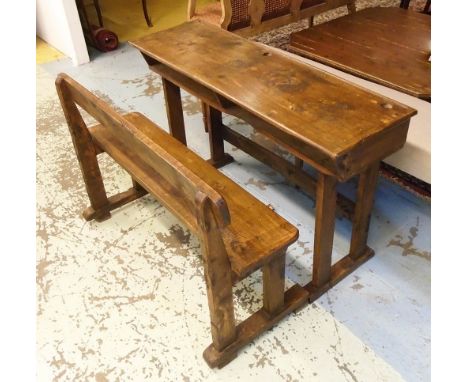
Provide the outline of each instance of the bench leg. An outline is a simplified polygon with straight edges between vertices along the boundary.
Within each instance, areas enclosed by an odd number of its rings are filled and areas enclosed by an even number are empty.
[[[132,178],[133,187],[124,192],[119,193],[111,196],[108,199],[107,211],[109,212],[113,210],[131,202],[147,194],[148,193],[136,180]],[[99,217],[99,211],[97,211],[91,206],[83,210],[83,217],[88,221],[96,219],[98,221],[103,221]]]
[[[212,165],[217,168],[221,167],[233,161],[232,156],[224,152],[224,145],[222,119],[222,114],[220,111],[213,108],[207,104],[203,104],[202,110],[203,109],[205,128],[209,135],[210,151],[211,157],[208,162]]]
[[[331,276],[331,267],[335,220],[336,196],[336,178],[319,173],[316,194],[316,212],[315,225],[314,246],[313,265],[312,286],[319,287],[328,282]]]
[[[177,139],[186,146],[186,138],[184,120],[182,104],[180,92],[180,88],[176,85],[164,78],[162,78],[163,89],[165,94],[166,110],[168,119],[169,127],[171,135]]]
[[[236,356],[238,351],[257,337],[264,332],[268,330],[289,314],[297,310],[306,304],[309,296],[308,291],[296,283],[284,293],[284,303],[282,307],[276,314],[272,315],[268,314],[263,307],[260,309],[237,326],[237,335],[233,342],[219,352],[212,343],[204,352],[203,356],[205,360],[210,367],[216,367],[221,368],[231,361]]]
[[[231,274],[231,265],[225,248],[223,239],[208,198],[205,197],[201,200],[196,199],[197,221],[200,228],[203,261],[204,265],[204,271],[210,315],[212,339],[213,339],[213,346],[217,351],[221,351],[236,339],[236,329],[234,315],[233,296]]]
[[[77,154],[86,188],[87,193],[90,201],[91,207],[84,210],[82,214],[85,219],[89,220],[88,212],[90,208],[93,210],[93,218],[99,222],[109,219],[111,217],[110,210],[109,200],[107,197],[100,169],[97,161],[97,157],[94,152],[94,148],[90,147],[76,147]]]
[[[284,305],[285,268],[285,253],[283,253],[262,268],[263,276],[263,308],[270,316],[274,316],[282,310]]]
[[[107,197],[101,173],[97,159],[97,155],[102,151],[94,142],[92,137],[76,105],[70,95],[64,81],[56,81],[57,90],[60,100],[67,122],[75,151],[81,170],[86,189],[94,214],[94,218],[98,221],[102,221],[110,218],[109,201]]]
[[[356,202],[356,206],[353,221],[350,249],[350,256],[354,259],[358,258],[367,250],[367,240],[371,215],[374,199],[375,190],[378,178],[379,162],[377,162],[369,167],[366,171],[360,174]]]

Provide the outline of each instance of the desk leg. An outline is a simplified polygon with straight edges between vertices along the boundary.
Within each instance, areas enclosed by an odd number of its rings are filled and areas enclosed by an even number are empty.
[[[212,165],[217,168],[221,167],[233,161],[233,157],[224,152],[224,147],[222,117],[222,113],[218,110],[213,108],[207,104],[203,103],[202,105],[203,109],[205,128],[209,134],[209,138],[211,158],[208,162]]]
[[[379,161],[369,167],[366,171],[360,174],[357,194],[355,211],[353,220],[353,224],[350,248],[350,256],[354,259],[359,258],[367,248],[367,240],[371,214],[378,175]]]
[[[167,115],[168,119],[169,127],[171,135],[177,139],[185,145],[187,144],[186,141],[185,129],[184,120],[181,97],[180,92],[180,88],[171,82],[164,78],[163,77],[162,82],[165,96],[166,108]]]
[[[320,287],[328,282],[331,276],[331,270],[332,252],[335,224],[336,192],[336,178],[326,175],[320,173],[318,179],[316,194],[316,213],[314,243],[313,268],[312,283],[312,287]]]

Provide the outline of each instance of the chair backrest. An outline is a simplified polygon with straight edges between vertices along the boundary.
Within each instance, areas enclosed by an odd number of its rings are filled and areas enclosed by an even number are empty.
[[[306,18],[310,18],[320,13],[346,5],[350,11],[355,11],[355,4],[356,0],[220,0],[222,13],[220,24],[222,28],[244,35],[251,35],[263,32]],[[195,9],[195,0],[189,0],[189,19],[193,16]]]
[[[209,202],[218,226],[222,228],[229,224],[230,218],[227,205],[223,197],[215,190],[172,156],[162,147],[166,144],[171,144],[171,142],[163,142],[159,145],[146,136],[134,125],[122,116],[105,102],[94,95],[66,74],[60,74],[56,81],[56,86],[73,140],[77,133],[90,134],[76,105],[78,105],[102,125],[111,129],[114,136],[125,143],[125,147],[131,147],[151,168],[161,181],[160,186],[167,192],[174,193],[178,201],[183,204],[189,212],[193,214],[193,221],[200,223],[200,216],[198,216],[200,205]],[[157,195],[159,190],[147,190]],[[174,138],[169,137],[173,143],[179,144]],[[156,124],[154,128],[159,128]]]
[[[281,17],[281,16],[297,14],[302,10],[325,4],[327,0],[305,0],[301,1],[293,0],[231,0],[232,12],[231,20],[228,26],[228,30],[236,30],[251,26],[256,26],[265,21]]]

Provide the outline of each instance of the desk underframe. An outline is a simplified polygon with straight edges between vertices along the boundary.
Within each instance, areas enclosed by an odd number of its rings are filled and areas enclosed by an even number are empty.
[[[186,139],[180,90],[182,88],[202,100],[205,125],[209,137],[211,157],[209,162],[217,168],[233,161],[232,157],[224,151],[224,140],[232,144],[278,172],[294,185],[300,188],[316,199],[316,211],[313,258],[312,280],[302,288],[308,293],[308,302],[314,301],[374,255],[374,251],[366,245],[380,161],[373,163],[359,175],[356,203],[337,193],[336,188],[338,180],[334,175],[311,159],[284,144],[275,132],[276,128],[206,87],[148,56],[143,54],[151,70],[161,75],[164,89],[170,133],[182,143],[186,144]],[[222,113],[230,114],[250,124],[260,132],[292,152],[297,158],[296,162],[292,163],[240,134],[222,123]],[[332,251],[336,216],[342,216],[352,221],[352,232],[349,254],[332,265]],[[205,352],[205,359],[210,358],[209,365],[223,367],[244,343],[230,344],[226,352],[213,352],[211,345]],[[302,169],[303,162],[310,164],[318,173],[317,180]]]

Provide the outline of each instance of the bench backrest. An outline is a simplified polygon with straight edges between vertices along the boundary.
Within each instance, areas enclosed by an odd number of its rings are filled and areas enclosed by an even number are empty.
[[[356,0],[220,0],[222,13],[220,24],[221,28],[243,35],[252,35],[260,33],[306,18],[310,18],[321,13],[346,5],[350,11],[355,11],[355,4]],[[189,0],[189,19],[193,18],[195,11],[195,0]]]
[[[161,146],[155,143],[130,122],[122,116],[105,102],[94,95],[66,74],[60,74],[57,78],[56,83],[57,89],[73,140],[78,139],[92,139],[89,132],[77,107],[78,105],[102,125],[111,128],[113,133],[118,140],[125,142],[125,147],[129,147],[150,166],[160,180],[159,184],[161,188],[148,190],[157,197],[162,193],[170,193],[193,215],[191,221],[185,221],[190,228],[194,226],[193,222],[204,223],[200,222],[200,209],[204,209],[207,203],[212,211],[218,227],[222,228],[229,224],[230,220],[228,208],[224,199],[218,192],[173,157]],[[197,227],[199,233],[201,227]],[[156,124],[154,128],[159,128]],[[168,137],[172,140],[176,138]]]

